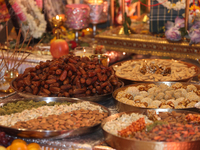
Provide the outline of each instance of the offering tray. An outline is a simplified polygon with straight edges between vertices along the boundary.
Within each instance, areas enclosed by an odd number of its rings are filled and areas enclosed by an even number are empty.
[[[165,80],[168,81],[185,82],[186,82],[190,81],[193,77],[198,76],[200,73],[200,68],[197,66],[191,63],[186,62],[178,60],[168,59],[143,59],[143,60],[148,61],[161,60],[159,61],[163,60],[168,62],[172,62],[172,61],[180,63],[185,65],[189,67],[194,67],[195,69],[195,71],[196,73],[190,77],[182,79],[176,80]],[[160,82],[158,81],[154,81],[140,80],[136,80],[124,77],[121,77],[117,75],[116,76],[125,83],[126,84],[124,85],[133,83],[138,82]],[[123,65],[121,64],[128,61],[123,61],[112,65],[111,67],[115,70],[120,66]],[[133,62],[137,63],[137,62],[141,61],[141,59],[135,59],[130,61]]]
[[[30,138],[41,139],[46,139],[50,140],[57,139],[69,138],[78,136],[86,134],[92,133],[100,129],[100,123],[92,126],[86,127],[81,127],[76,129],[70,130],[36,130],[22,129],[18,129],[1,125],[0,126],[0,130],[10,135],[20,137],[27,138],[32,139]],[[51,102],[66,102],[66,100],[58,99],[52,98],[54,97],[44,98],[36,98],[32,97],[34,98],[24,98],[7,100],[6,102],[0,103],[1,107],[2,106],[11,102],[26,101],[34,100],[35,101],[44,101],[48,103]],[[98,104],[91,102],[90,102],[91,104],[99,106],[106,112],[107,112],[109,116],[111,113],[107,108],[99,104]],[[84,102],[82,100],[76,101],[78,100],[74,100],[70,99],[72,100],[67,100],[67,102],[74,103]]]
[[[83,100],[87,101],[96,102],[100,103],[106,101],[112,97],[112,93],[105,94],[101,95],[97,95],[84,97],[80,97],[76,98],[70,97],[71,98],[67,97],[46,97],[30,94],[25,93],[18,91],[15,87],[14,89],[13,82],[17,79],[15,79],[11,81],[11,88],[15,90],[19,96],[20,95],[22,97],[27,98],[34,99],[32,98],[37,99],[37,98],[41,99],[46,100],[52,99],[57,100]],[[125,84],[121,81],[118,82],[121,82],[121,87],[125,86],[123,85]]]
[[[110,116],[103,120],[102,124],[101,125],[106,143],[113,148],[121,150],[146,150],[148,147],[148,150],[176,150],[198,150],[200,146],[200,141],[182,142],[162,142],[148,141],[144,141],[129,139],[118,136],[115,135],[110,133],[103,129],[104,126],[106,122],[113,120],[114,120],[119,117],[123,114],[137,113],[145,115],[147,114],[147,110],[143,110],[145,109],[141,110],[140,110],[128,112],[124,112],[120,113]],[[179,113],[183,113],[187,114],[190,113],[194,113],[194,112],[182,110],[156,109],[158,110],[155,110],[157,114],[160,112],[168,112],[175,111]]]
[[[123,91],[127,88],[130,87],[135,87],[141,85],[148,85],[153,83],[135,83],[137,84],[133,84],[125,86],[114,91],[113,94],[114,101],[116,108],[117,111],[120,112],[137,111],[143,111],[141,112],[148,110],[148,109],[152,109],[154,108],[148,108],[138,107],[131,105],[121,102],[120,101],[116,99],[116,97],[118,93],[118,92]],[[165,84],[169,86],[173,86],[171,85],[178,83],[176,82],[156,82],[152,84],[158,85]],[[178,82],[180,83],[184,86],[191,85],[191,84],[195,86],[198,89],[196,90],[200,90],[200,86],[199,84],[183,82]],[[199,108],[198,110],[195,106],[192,108],[188,108],[172,109],[173,110],[187,110],[199,112]],[[172,110],[170,109],[162,109],[168,111],[168,110]],[[157,109],[153,109],[155,110],[157,110]]]

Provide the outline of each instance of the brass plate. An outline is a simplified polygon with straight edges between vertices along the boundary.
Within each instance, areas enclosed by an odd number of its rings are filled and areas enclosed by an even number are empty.
[[[116,90],[113,92],[113,96],[116,108],[118,112],[122,112],[135,111],[142,111],[142,112],[153,108],[145,108],[133,106],[119,101],[116,98],[116,97],[118,93],[118,92],[123,91],[127,88],[129,87],[141,85],[147,85],[152,83],[136,83],[138,84],[133,84],[125,86]],[[195,108],[191,108],[175,109],[162,109],[167,111],[170,110],[183,110],[198,111],[196,112],[200,111],[198,109],[194,107]],[[173,85],[174,84],[178,82],[156,82],[155,84],[154,82],[153,84],[158,85],[163,84],[163,83],[169,86]],[[179,82],[180,83],[181,83],[186,86],[192,84],[196,86],[198,90],[200,90],[200,86],[199,84],[189,83],[183,82]],[[156,110],[158,109],[153,109]]]
[[[199,150],[200,144],[200,140],[196,141],[186,142],[166,142],[142,141],[130,139],[123,138],[112,134],[104,130],[103,127],[104,126],[106,122],[113,120],[121,116],[125,112],[121,113],[110,116],[103,120],[102,124],[101,125],[105,139],[106,143],[112,147],[118,150]],[[137,110],[139,111],[126,112],[129,113],[133,113],[133,112],[142,114],[146,115],[147,114],[147,110]],[[157,109],[156,111],[157,113],[162,112],[170,112],[174,110]],[[194,113],[194,112],[179,110],[175,110],[176,112],[183,113]]]
[[[193,67],[194,65],[196,73],[196,74],[188,78],[177,80],[167,80],[170,81],[174,81],[179,82],[184,81],[182,82],[188,81],[194,77],[199,75],[200,73],[200,68],[197,66],[193,64],[186,62],[185,62],[178,60],[165,59],[161,59],[159,60],[171,61],[176,61],[183,64],[187,65],[189,67]],[[123,78],[119,76],[117,76],[117,77],[126,83],[129,82],[129,83],[130,84],[134,82],[157,82],[155,81],[148,81],[136,80],[132,80],[127,78]],[[119,66],[121,66],[122,63],[127,62],[125,61],[121,61],[123,62],[118,62],[118,63],[112,65],[111,67],[115,68]],[[155,59],[144,59],[142,60],[152,61]],[[141,61],[141,59],[134,59],[136,60],[131,60],[134,61]],[[158,60],[160,59],[156,59]],[[128,81],[132,81],[130,82]]]
[[[92,133],[97,130],[100,129],[100,124],[96,124],[96,125],[88,127],[83,127],[73,130],[36,130],[22,129],[18,129],[0,125],[0,130],[5,132],[10,135],[27,138],[37,138],[41,139],[45,138],[52,139],[58,139],[69,138],[86,134]],[[15,102],[23,100],[30,101],[28,100],[41,101],[46,101],[47,103],[52,102],[66,102],[66,100],[59,100],[52,97],[51,97],[47,99],[43,98],[29,98],[23,99],[25,98],[19,99],[13,99],[9,100],[5,103],[0,103],[1,106],[10,102]],[[105,107],[101,105],[96,103],[90,102],[92,104],[100,106],[104,111],[108,112],[108,116],[109,115],[111,114],[109,110]],[[68,102],[75,103],[83,102],[82,100],[76,101],[78,100],[67,100]]]

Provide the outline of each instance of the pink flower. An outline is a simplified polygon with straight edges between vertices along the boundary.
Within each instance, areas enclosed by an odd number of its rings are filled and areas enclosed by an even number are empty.
[[[71,41],[69,42],[71,45],[72,50],[73,49],[77,47],[77,43],[75,41]]]
[[[191,31],[189,34],[190,39],[191,38],[189,45],[200,43],[200,29],[194,29],[192,33]]]
[[[173,41],[177,41],[181,40],[182,36],[181,38],[181,33],[178,28],[174,27],[171,28],[165,32],[166,39]]]
[[[185,20],[178,17],[176,17],[175,22],[175,27],[179,28],[183,28],[185,25]]]

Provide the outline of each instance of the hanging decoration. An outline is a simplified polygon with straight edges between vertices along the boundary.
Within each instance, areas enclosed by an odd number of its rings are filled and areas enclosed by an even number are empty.
[[[34,0],[28,0],[30,1],[24,0],[11,0],[10,3],[11,4],[13,9],[14,9],[15,13],[18,17],[20,25],[21,23],[22,25],[22,33],[24,37],[26,35],[24,35],[28,29],[30,30],[30,34],[28,37],[29,39],[31,35],[32,36],[35,38],[40,38],[46,30],[46,22],[44,16],[40,11]]]
[[[170,10],[171,9],[173,9],[177,11],[183,9],[185,9],[186,5],[186,0],[181,0],[175,3],[172,3],[172,2],[168,0],[169,1],[163,2],[166,0],[156,0],[163,5],[165,7]],[[190,0],[190,5],[193,1],[194,0]]]
[[[43,5],[43,0],[35,0],[36,4],[41,11],[42,11]]]

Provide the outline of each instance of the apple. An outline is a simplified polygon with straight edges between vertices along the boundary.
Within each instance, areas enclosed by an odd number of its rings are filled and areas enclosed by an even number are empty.
[[[61,39],[57,39],[53,41],[52,41],[50,45],[50,50],[51,54],[54,58],[58,58],[64,55],[67,55],[69,52],[69,48],[68,44],[65,40]]]

